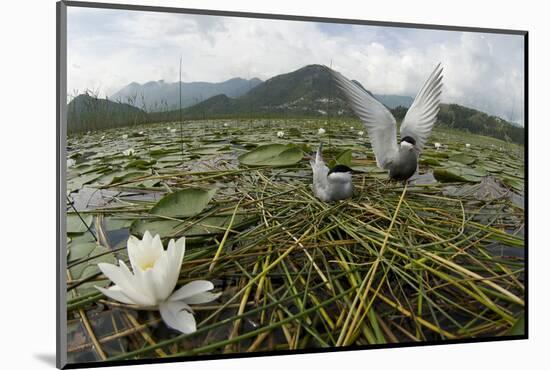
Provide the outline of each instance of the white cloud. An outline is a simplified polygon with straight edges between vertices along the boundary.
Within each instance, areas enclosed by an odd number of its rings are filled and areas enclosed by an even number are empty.
[[[183,57],[183,81],[221,81],[235,77],[267,79],[281,73],[289,72],[308,64],[329,64],[349,77],[359,80],[365,87],[376,93],[414,95],[438,61],[444,64],[444,85],[443,100],[468,106],[523,123],[524,89],[523,40],[521,36],[349,25],[336,25],[291,21],[154,13],[130,11],[68,8],[68,91],[91,89],[109,95],[132,81],[143,83],[152,80],[177,81],[179,72],[179,58]]]

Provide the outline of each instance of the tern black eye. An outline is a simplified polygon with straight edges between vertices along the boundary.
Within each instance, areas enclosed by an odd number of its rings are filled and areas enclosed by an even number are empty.
[[[404,141],[409,143],[413,145],[416,145],[416,140],[413,138],[409,136],[406,136],[402,138],[401,141],[402,142]]]
[[[339,164],[339,165],[334,166],[329,172],[328,175],[330,175],[332,173],[349,173],[353,172],[352,169],[344,165]]]

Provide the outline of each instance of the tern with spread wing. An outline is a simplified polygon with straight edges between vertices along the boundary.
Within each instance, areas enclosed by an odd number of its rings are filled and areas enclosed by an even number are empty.
[[[345,94],[351,107],[363,122],[369,135],[378,166],[382,169],[388,170],[391,179],[402,181],[406,181],[417,171],[418,157],[427,141],[438,114],[442,87],[442,66],[438,64],[420,90],[406,114],[401,125],[400,132],[401,139],[398,145],[397,138],[396,120],[387,108],[372,95],[357,84],[351,81],[336,71],[329,69],[335,80],[337,85]]]
[[[325,202],[329,202],[346,199],[352,196],[353,192],[352,177],[352,169],[344,165],[339,164],[330,169],[325,163],[322,156],[322,142],[317,151],[314,159],[310,160],[310,164],[313,172],[313,190],[316,197]]]

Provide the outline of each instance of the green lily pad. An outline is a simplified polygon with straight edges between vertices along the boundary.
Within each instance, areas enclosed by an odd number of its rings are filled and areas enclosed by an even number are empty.
[[[111,253],[106,253],[111,250],[94,243],[84,243],[82,244],[74,244],[68,246],[69,254],[69,259],[72,261],[89,258],[100,255],[100,256],[78,264],[68,269],[73,280],[85,279],[101,272],[97,266],[97,264],[101,262],[115,264],[116,260],[115,256]],[[72,296],[85,294],[96,291],[95,286],[105,287],[111,284],[109,280],[105,280],[103,281],[90,281],[79,286],[72,291]]]
[[[147,169],[151,167],[152,165],[156,163],[156,160],[149,161],[138,159],[130,162],[124,167],[129,168]]]
[[[430,157],[439,158],[446,159],[444,158],[449,158],[449,155],[446,153],[441,151],[437,152],[436,151],[432,151],[429,153]]]
[[[222,215],[220,216],[211,216],[199,221],[192,226],[186,229],[185,225],[187,224],[180,221],[172,220],[136,220],[132,225],[130,231],[133,235],[143,235],[146,230],[153,234],[158,234],[162,237],[178,237],[182,236],[191,237],[207,236],[219,234],[223,234],[229,225],[231,219],[231,215]],[[243,215],[236,215],[233,224],[234,229],[247,218]]]
[[[82,243],[78,243],[69,245],[68,250],[68,261],[69,263],[80,259],[88,257],[97,246],[97,242],[86,242]]]
[[[297,147],[280,144],[269,144],[258,147],[255,149],[238,157],[241,164],[249,166],[288,166],[299,162],[303,158],[303,154]]]
[[[109,185],[127,182],[141,177],[149,175],[148,173],[144,172],[134,172],[130,170],[125,170],[118,173],[116,173],[111,179],[109,174],[105,178],[105,179],[109,179],[109,177],[111,181],[110,181]]]
[[[150,211],[151,214],[153,214],[170,217],[191,217],[200,214],[210,201],[217,189],[206,190],[198,189],[184,189],[167,195],[160,199]]]
[[[344,165],[350,167],[351,167],[352,155],[352,150],[350,149],[344,151],[337,156],[335,158],[335,162],[338,164]]]
[[[456,154],[449,157],[449,161],[451,161],[461,163],[467,165],[474,163],[476,160],[475,158],[469,155],[462,153],[458,154]]]
[[[93,220],[93,215],[81,215],[82,219],[76,214],[67,214],[66,229],[67,234],[74,234],[83,233],[87,231]],[[84,225],[83,220],[85,223]]]
[[[523,191],[524,189],[524,184],[522,180],[520,179],[509,176],[503,176],[501,179],[504,184],[519,191]]]
[[[149,151],[149,155],[153,157],[161,157],[165,156],[169,154],[173,154],[178,152],[182,150],[179,148],[174,148],[170,149],[164,148],[154,148],[156,149],[152,149]]]
[[[125,228],[129,228],[133,222],[133,220],[129,219],[110,217],[106,217],[104,220],[105,227],[107,231],[117,230]]]
[[[153,235],[158,234],[162,237],[172,237],[176,235],[178,231],[176,227],[181,226],[182,222],[173,220],[137,220],[132,223],[130,230],[130,233],[133,235],[141,236],[146,232],[144,231],[149,231]]]
[[[419,163],[423,165],[435,166],[439,166],[442,164],[437,159],[433,158],[421,158],[419,161]]]
[[[482,176],[480,176],[478,172],[472,169],[465,167],[447,167],[445,168],[436,168],[434,171],[434,176],[438,181],[443,182],[477,182],[481,181]]]
[[[69,180],[67,184],[67,190],[71,192],[74,191],[81,189],[83,185],[91,183],[102,176],[102,174],[94,173],[89,173],[89,174],[78,176]]]
[[[507,333],[507,335],[524,335],[525,333],[525,318],[523,313],[516,321],[514,324]]]

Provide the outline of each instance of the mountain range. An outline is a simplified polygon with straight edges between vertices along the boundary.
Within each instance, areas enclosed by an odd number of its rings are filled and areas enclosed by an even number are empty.
[[[223,94],[214,96],[199,103],[183,110],[183,115],[189,118],[238,116],[291,116],[296,117],[333,115],[334,116],[349,116],[353,114],[342,92],[336,88],[330,74],[322,65],[309,65],[295,71],[279,75],[267,80],[240,96],[233,98]],[[393,95],[376,95],[365,89],[390,109],[402,106],[407,108],[412,104],[413,98],[407,96]],[[162,120],[167,115],[172,119],[176,119],[179,111],[164,113],[158,117]],[[363,87],[359,82],[353,81]]]
[[[231,85],[230,81],[239,81],[233,86],[240,85],[242,90],[232,89],[232,94],[220,93],[182,109],[181,116],[186,119],[235,118],[249,117],[253,118],[310,117],[356,117],[342,92],[336,88],[330,74],[322,65],[309,65],[292,72],[275,76],[263,82],[257,79],[248,80],[234,79],[224,82],[225,86]],[[128,125],[140,122],[167,122],[180,120],[180,109],[140,109],[130,104],[116,103],[108,100],[79,96],[69,103],[69,132],[84,131],[97,128],[98,124],[113,127]],[[455,104],[441,104],[437,125],[459,129],[519,143],[524,143],[524,128],[516,126],[498,117],[492,116],[474,109]],[[353,81],[375,97],[390,109],[398,121],[403,118],[407,108],[412,104],[413,98],[407,96],[374,94],[366,89],[359,82]],[[78,113],[84,108],[83,115],[87,119],[82,119]],[[86,121],[99,121],[92,127]],[[170,85],[174,88],[173,84],[159,83],[159,86]],[[161,91],[162,87],[158,88],[150,91]],[[258,82],[253,88],[251,81]]]
[[[129,104],[150,112],[171,110],[179,108],[180,91],[179,82],[169,83],[161,80],[159,81],[152,81],[142,84],[135,82],[129,84],[111,96],[110,100],[117,102]],[[259,78],[253,78],[248,80],[240,78],[234,78],[218,83],[204,82],[181,82],[181,103],[183,108],[196,104],[213,96],[221,94],[234,98],[240,96],[263,82]]]

